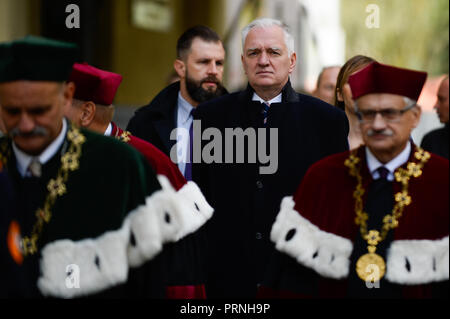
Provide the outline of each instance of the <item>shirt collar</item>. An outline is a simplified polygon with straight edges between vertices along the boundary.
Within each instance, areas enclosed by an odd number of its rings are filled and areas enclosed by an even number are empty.
[[[189,120],[191,116],[191,112],[194,108],[192,105],[183,98],[180,91],[178,94],[178,119],[180,122],[180,124],[184,124]]]
[[[67,130],[67,126],[66,119],[63,119],[63,124],[61,132],[55,140],[38,156],[39,162],[43,165],[49,161],[56,153],[63,143]],[[26,174],[28,167],[35,156],[31,156],[22,151],[16,146],[13,141],[12,146],[17,162],[17,168],[22,177]]]
[[[264,100],[255,93],[257,92],[254,92],[252,99],[252,101],[259,101],[261,103],[268,103],[270,106],[273,103],[281,103],[282,101],[282,93],[281,93],[269,101],[266,101]]]
[[[389,181],[393,181],[394,177],[394,173],[397,168],[401,166],[407,162],[410,156],[411,150],[411,142],[408,142],[404,150],[396,157],[387,163],[383,164],[375,157],[368,147],[365,148],[368,168],[372,175],[373,179],[379,179],[379,174],[377,169],[383,166],[389,170],[388,179]]]
[[[112,134],[112,128],[113,130],[112,125],[110,122],[104,134],[106,136],[111,136]]]

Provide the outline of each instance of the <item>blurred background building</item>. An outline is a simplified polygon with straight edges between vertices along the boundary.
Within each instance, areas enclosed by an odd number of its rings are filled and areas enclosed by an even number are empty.
[[[118,91],[115,102],[117,107],[116,120],[124,127],[135,108],[146,104],[167,84],[175,57],[176,40],[186,28],[198,24],[205,24],[216,30],[223,37],[227,52],[225,85],[231,92],[247,86],[241,65],[241,47],[240,30],[253,19],[263,16],[277,18],[289,25],[296,41],[297,67],[291,78],[294,87],[299,91],[310,93],[315,87],[317,76],[324,66],[341,65],[349,58],[357,54],[369,55],[380,62],[429,72],[429,79],[419,102],[424,111],[420,127],[414,131],[413,137],[418,144],[424,133],[441,125],[432,110],[438,85],[443,74],[448,74],[449,64],[449,0],[444,0],[217,0],[0,0],[0,41],[8,41],[30,34],[39,35],[78,43],[81,49],[81,59],[95,66],[122,74],[124,79]],[[69,15],[66,9],[69,4],[76,4],[80,9],[80,28],[66,28],[66,19]]]

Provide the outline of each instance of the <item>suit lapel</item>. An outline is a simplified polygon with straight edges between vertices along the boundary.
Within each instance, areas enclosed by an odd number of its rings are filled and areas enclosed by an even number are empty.
[[[166,117],[161,119],[154,122],[154,126],[160,138],[164,145],[166,154],[170,154],[170,151],[175,144],[177,140],[171,140],[170,137],[171,132],[175,129],[175,120],[172,118],[175,116],[171,116],[168,118]]]

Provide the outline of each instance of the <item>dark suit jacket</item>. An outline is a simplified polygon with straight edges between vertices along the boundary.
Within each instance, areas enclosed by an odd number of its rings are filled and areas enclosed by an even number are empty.
[[[421,147],[430,152],[434,153],[443,157],[449,159],[449,124],[447,123],[444,128],[437,129],[430,132],[425,135],[421,143]]]
[[[193,164],[193,177],[215,210],[214,215],[206,227],[209,266],[207,288],[207,297],[254,297],[273,248],[270,238],[271,227],[279,210],[281,201],[284,196],[293,195],[307,170],[313,163],[331,154],[347,150],[348,123],[344,112],[312,97],[296,93],[289,83],[282,90],[282,103],[275,103],[270,106],[267,128],[278,128],[278,171],[272,175],[261,175],[259,171],[260,163],[226,164]],[[202,130],[212,127],[217,128],[224,134],[225,128],[263,128],[262,103],[250,101],[254,91],[249,85],[247,90],[225,96],[199,106],[195,117],[201,120]]]
[[[169,157],[171,148],[175,145],[176,140],[170,140],[170,134],[177,124],[176,115],[178,100],[178,93],[180,90],[180,82],[175,82],[164,89],[147,105],[139,108],[129,122],[126,130],[130,132],[135,136],[140,138],[154,145]]]

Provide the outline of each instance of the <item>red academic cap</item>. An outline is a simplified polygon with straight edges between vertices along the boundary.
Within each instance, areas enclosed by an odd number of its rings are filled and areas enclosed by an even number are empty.
[[[118,88],[123,78],[121,75],[99,69],[85,63],[81,64],[76,62],[73,66],[69,81],[74,82],[76,87],[74,98],[85,101],[91,101],[97,104],[107,105],[105,106],[111,105],[113,101]]]
[[[372,93],[389,93],[408,97],[416,101],[418,100],[424,84],[427,77],[427,73],[394,67],[376,62],[373,62],[367,66],[349,77],[348,82],[351,88],[353,99],[356,99],[364,95]]]

